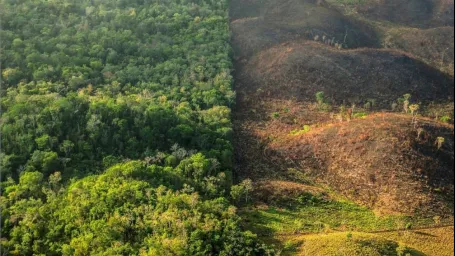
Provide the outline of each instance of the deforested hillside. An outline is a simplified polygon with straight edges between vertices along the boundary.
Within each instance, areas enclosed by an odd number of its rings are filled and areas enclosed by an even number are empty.
[[[317,39],[321,41],[330,42],[334,46],[342,48],[374,47],[378,46],[378,41],[377,36],[371,28],[364,24],[358,23],[344,16],[337,10],[320,1],[310,0],[301,0],[283,1],[250,1],[239,11],[242,15],[232,17],[231,29],[233,33],[233,46],[237,57],[241,57],[250,56],[254,53],[280,43],[292,40],[305,39],[309,40]],[[245,1],[236,0],[231,4],[232,8],[239,8],[237,6],[243,6]],[[248,5],[253,3],[256,8]],[[248,12],[248,8],[251,8],[251,12]],[[256,12],[257,8],[261,11]],[[230,13],[236,13],[234,10]]]
[[[379,36],[379,40],[382,47],[386,48],[399,49],[404,51],[452,76],[454,67],[453,57],[454,45],[453,33],[454,21],[454,0],[423,0],[403,1],[367,0],[355,3],[349,1],[327,0],[332,6],[351,19],[363,22],[369,24]]]
[[[407,25],[419,27],[429,27],[450,26],[454,26],[454,4],[453,0],[367,0],[357,6],[358,11],[369,18],[383,20],[404,25]]]
[[[290,255],[336,255],[341,252],[352,255],[453,255],[453,246],[439,246],[453,235],[453,228],[440,233],[431,240],[424,240],[421,236],[409,237],[394,236],[392,232],[445,225],[453,226],[454,173],[453,168],[454,151],[453,120],[454,83],[453,76],[453,20],[449,17],[453,9],[453,1],[369,1],[322,0],[318,1],[271,0],[258,1],[232,0],[230,11],[232,38],[235,60],[235,88],[238,100],[233,113],[235,154],[238,179],[253,186],[252,201],[241,209],[244,225],[254,230],[262,239],[276,244]],[[329,234],[327,239],[315,233]],[[385,236],[372,235],[384,231]]]
[[[453,44],[454,40],[454,27],[436,27],[438,28],[422,29],[409,28],[407,29],[391,29],[384,43],[387,48],[393,48],[405,51],[425,61],[430,65],[438,68],[442,71],[452,76],[453,78],[454,62],[454,48]]]
[[[275,99],[288,99],[293,98],[303,101],[314,101],[314,95],[319,91],[323,91],[332,103],[365,105],[371,98],[375,100],[376,107],[389,108],[396,99],[407,93],[412,93],[415,101],[425,103],[441,101],[442,102],[453,100],[453,78],[417,60],[402,52],[372,49],[352,50],[341,50],[318,43],[294,41],[270,48],[255,55],[243,68],[239,75],[244,83],[249,84],[246,88],[238,91],[265,98],[269,95]]]
[[[306,173],[321,181],[329,184],[338,191],[352,200],[376,210],[385,212],[413,214],[417,212],[431,216],[442,214],[454,214],[445,202],[451,200],[450,196],[444,199],[445,195],[453,193],[453,127],[422,120],[417,131],[413,129],[411,118],[393,113],[381,116],[373,116],[361,119],[314,129],[300,136],[292,135],[270,143],[270,155],[286,158],[288,163],[295,163],[306,168]],[[439,137],[447,138],[441,146],[435,144]]]

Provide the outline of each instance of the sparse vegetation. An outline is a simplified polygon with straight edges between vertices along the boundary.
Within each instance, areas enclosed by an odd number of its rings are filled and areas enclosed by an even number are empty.
[[[411,256],[418,256],[420,252],[413,251],[404,246],[400,246],[398,243],[379,236],[368,234],[355,233],[351,239],[347,238],[345,233],[341,233],[337,234],[319,235],[297,236],[293,241],[302,243],[298,253],[305,255],[313,255],[318,256],[335,255],[370,256],[381,256],[385,255],[390,256],[399,256],[402,251],[405,255],[409,252]]]
[[[439,36],[434,32],[428,33],[429,37],[408,38],[414,32],[419,36],[420,28],[408,28],[400,17],[395,16],[395,10],[390,11],[392,19],[387,19],[387,12],[378,13],[383,7],[380,2],[404,10],[409,10],[403,0],[391,1],[304,0],[300,1],[233,1],[246,7],[241,12],[234,8],[233,29],[234,55],[238,58],[237,75],[238,104],[236,128],[239,136],[237,140],[239,173],[242,178],[249,177],[263,184],[277,180],[279,185],[255,192],[254,204],[240,209],[245,224],[267,241],[280,240],[284,255],[378,255],[434,255],[438,250],[418,247],[416,242],[408,244],[404,237],[413,237],[415,228],[436,225],[431,215],[452,216],[451,210],[446,207],[445,195],[452,193],[450,154],[453,142],[451,126],[430,120],[426,117],[440,121],[443,116],[453,117],[449,107],[453,97],[453,79],[427,56],[440,56],[426,45],[448,36]],[[330,13],[335,10],[355,23],[367,25],[377,33],[370,38],[378,41],[377,47],[383,47],[388,49],[355,49],[366,42],[367,30],[333,26],[329,30],[319,19],[319,12]],[[391,233],[371,235],[354,231],[377,231],[382,228],[401,229],[402,238]],[[333,207],[340,197],[354,200],[352,211]],[[438,151],[432,144],[437,136],[444,136],[447,141]],[[403,44],[388,44],[400,42],[396,38],[401,32],[408,33]],[[340,21],[335,14],[324,20],[333,25]],[[279,109],[279,123],[269,118]],[[313,190],[331,191],[338,199]],[[258,111],[252,115],[241,109],[251,107]],[[441,252],[444,256],[451,246],[442,246]],[[259,98],[249,92],[262,90]],[[418,0],[408,5],[418,8]],[[368,214],[357,208],[363,204]],[[449,216],[443,223],[454,223]],[[446,34],[448,29],[434,29]],[[354,49],[337,51],[348,46]],[[289,180],[305,185],[290,184]],[[359,106],[350,108],[351,103],[355,103]],[[395,51],[394,47],[408,52]],[[421,236],[423,245],[428,242]],[[323,236],[331,236],[328,242]],[[412,17],[406,12],[403,17]],[[451,63],[448,56],[445,63]],[[422,52],[412,51],[419,48]]]
[[[291,133],[289,134],[297,136],[307,133],[311,130],[311,127],[309,125],[305,125],[304,124],[303,129],[299,129],[291,131]]]
[[[368,115],[368,113],[364,112],[360,112],[356,113],[352,116],[355,118],[366,118]]]

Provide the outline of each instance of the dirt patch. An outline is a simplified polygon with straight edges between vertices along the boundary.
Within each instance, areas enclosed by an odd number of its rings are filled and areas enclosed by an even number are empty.
[[[447,227],[424,229],[419,229],[408,231],[396,231],[378,234],[370,233],[346,232],[327,234],[305,235],[298,235],[277,237],[277,239],[285,243],[297,245],[298,249],[291,255],[336,255],[343,251],[348,252],[346,255],[365,255],[369,251],[361,253],[362,248],[349,252],[349,248],[355,246],[355,242],[360,240],[369,241],[376,241],[373,243],[362,244],[368,246],[363,250],[373,249],[372,244],[377,249],[380,244],[389,244],[398,243],[414,250],[407,250],[414,255],[427,255],[452,256],[454,251],[454,227]],[[383,255],[395,255],[393,251]],[[382,255],[374,253],[370,255]]]

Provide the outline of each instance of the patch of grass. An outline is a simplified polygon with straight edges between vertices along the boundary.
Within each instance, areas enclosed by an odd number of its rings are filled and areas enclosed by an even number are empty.
[[[371,232],[381,230],[390,230],[406,228],[408,224],[415,227],[434,224],[434,220],[430,218],[422,218],[396,215],[386,216],[378,216],[371,210],[348,201],[333,201],[305,193],[292,202],[287,201],[288,206],[281,206],[269,207],[265,209],[251,208],[242,211],[242,216],[249,227],[255,231],[261,236],[267,236],[279,234],[290,234],[313,233],[339,231],[352,231]]]
[[[353,237],[347,237],[346,233],[338,233],[336,234],[303,236],[292,238],[293,243],[300,241],[303,245],[298,249],[297,253],[302,255],[323,256],[341,255],[358,256],[381,256],[385,255],[390,256],[403,256],[407,255],[414,256],[421,256],[423,254],[397,242],[371,234],[355,233],[351,234]]]
[[[310,130],[311,132],[311,127],[308,125],[304,125],[303,129],[299,129],[291,131],[290,134],[293,135],[297,136],[302,135],[309,132]]]
[[[288,240],[283,243],[283,251],[286,253],[296,253],[300,247],[301,247],[303,243],[300,241],[296,241]]]
[[[364,112],[360,112],[358,113],[354,113],[353,116],[355,118],[366,118],[368,115],[368,113]]]
[[[421,252],[421,255],[449,256],[453,256],[455,251],[454,246],[454,227],[445,227],[443,228],[437,228],[414,231],[398,232],[389,232],[380,234],[378,235],[384,238],[391,239],[407,246],[415,249]]]

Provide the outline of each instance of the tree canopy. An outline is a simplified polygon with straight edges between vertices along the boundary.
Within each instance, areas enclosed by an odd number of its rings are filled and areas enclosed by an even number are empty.
[[[232,84],[227,1],[195,0],[170,0],[160,1],[136,0],[0,0],[1,30],[1,115],[2,151],[0,155],[1,181],[2,247],[12,255],[266,255],[274,253],[258,243],[254,234],[242,230],[229,196],[232,183],[232,129],[230,110],[235,98]]]

